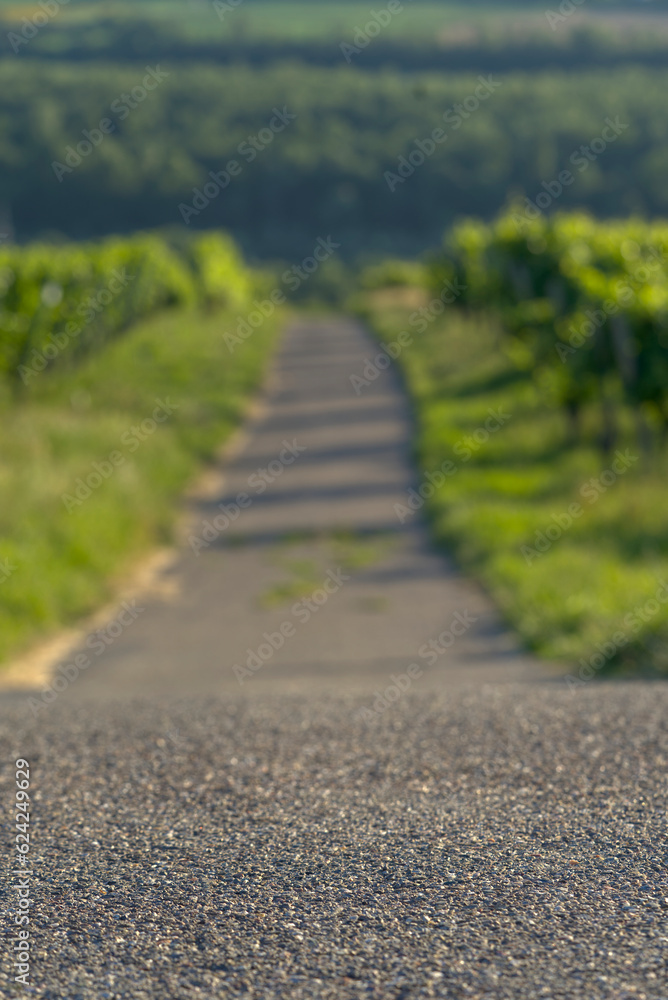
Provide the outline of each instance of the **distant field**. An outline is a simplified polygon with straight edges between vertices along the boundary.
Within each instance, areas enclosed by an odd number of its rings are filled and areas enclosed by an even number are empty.
[[[272,38],[278,40],[323,39],[340,36],[342,40],[369,21],[372,10],[383,10],[388,3],[346,2],[285,2],[281,0],[243,0],[237,5],[215,8],[213,0],[141,0],[135,3],[82,0],[70,0],[57,14],[59,25],[111,20],[119,22],[154,19],[164,27],[167,22],[179,24],[186,38],[194,39],[236,35],[246,38]],[[550,4],[489,2],[473,3],[415,3],[405,0],[404,7],[383,30],[384,38],[437,40],[445,32],[449,40],[471,41],[476,28],[506,32],[512,28],[513,37],[542,30],[553,34],[544,15]],[[618,8],[605,0],[589,0],[586,11],[578,10],[558,27],[565,32],[584,23],[606,24],[617,31],[639,26],[654,27],[668,23],[668,16],[661,13],[661,3],[653,3],[650,10],[634,5]],[[0,0],[0,15],[3,20],[18,23],[41,10],[38,4]],[[551,8],[558,10],[559,5],[556,1]]]
[[[319,38],[348,33],[358,25],[363,26],[369,19],[371,9],[382,10],[387,4],[358,3],[312,4],[301,2],[267,2],[246,0],[219,15],[212,0],[184,3],[177,0],[144,0],[138,4],[95,2],[87,0],[70,0],[69,6],[61,8],[57,18],[77,22],[108,19],[130,21],[149,17],[163,22],[168,20],[181,22],[191,36],[209,35],[217,29],[222,34],[240,31],[243,35],[298,39],[308,37]],[[383,32],[389,36],[434,38],[434,34],[462,22],[488,22],[522,17],[545,23],[542,13],[528,14],[526,7],[517,6],[483,5],[412,3],[408,2]],[[0,0],[0,7],[4,18],[18,21],[41,9],[35,3],[21,4],[13,0]]]

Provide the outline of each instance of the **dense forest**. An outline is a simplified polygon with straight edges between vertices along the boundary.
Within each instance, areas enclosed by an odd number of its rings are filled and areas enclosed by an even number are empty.
[[[446,4],[408,4],[376,37],[363,36],[367,7],[353,4],[272,4],[247,0],[219,16],[210,2],[177,5],[158,0],[127,7],[72,2],[45,21],[25,8],[1,4],[0,111],[0,230],[18,241],[88,239],[154,228],[229,229],[251,259],[297,259],[309,253],[317,237],[336,237],[342,261],[388,253],[412,256],[437,243],[445,226],[471,213],[489,220],[513,198],[549,200],[548,208],[587,208],[600,216],[661,215],[667,212],[668,127],[662,107],[668,71],[664,67],[668,24],[655,4],[651,16],[632,16],[610,4],[592,4],[589,15],[548,26],[543,8],[472,5],[465,24],[463,10]],[[574,183],[561,185],[559,174],[571,170]]]
[[[668,123],[662,111],[668,71],[629,66],[610,77],[601,72],[485,75],[493,90],[481,91],[480,74],[396,74],[392,69],[371,73],[349,67],[331,70],[281,62],[260,73],[245,65],[228,67],[158,64],[160,79],[143,88],[147,68],[6,61],[0,67],[0,173],[5,228],[11,225],[19,242],[40,236],[80,238],[187,223],[193,228],[228,227],[252,256],[283,257],[307,253],[317,236],[335,235],[345,257],[378,250],[410,254],[438,242],[443,228],[459,215],[493,216],[511,196],[527,196],[532,202],[548,188],[556,193],[559,173],[571,169],[575,180],[555,197],[558,208],[586,207],[603,216],[668,212]],[[440,128],[444,135],[430,154],[433,131]],[[225,183],[225,170],[232,161],[238,172]],[[288,116],[275,132],[277,111]],[[618,134],[612,134],[606,120],[617,122]],[[196,194],[208,183],[209,197]],[[196,208],[185,219],[183,206]]]

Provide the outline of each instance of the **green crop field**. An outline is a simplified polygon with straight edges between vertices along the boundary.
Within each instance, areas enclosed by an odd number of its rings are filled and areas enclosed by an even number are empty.
[[[222,334],[233,327],[235,315],[218,312],[205,317],[197,310],[181,309],[145,320],[72,373],[49,378],[24,402],[2,407],[0,485],[3,498],[0,528],[0,659],[90,612],[114,593],[119,580],[140,556],[170,542],[180,495],[203,462],[211,458],[242,417],[248,396],[264,371],[276,325],[269,322],[231,356]]]
[[[643,226],[638,220],[601,226],[582,216],[524,222],[524,229],[509,215],[490,227],[472,223],[459,227],[425,273],[423,300],[403,307],[400,292],[382,291],[383,279],[402,280],[400,265],[368,273],[382,289],[365,297],[364,311],[384,343],[398,353],[418,415],[417,453],[422,473],[418,488],[395,513],[400,524],[427,509],[437,538],[458,556],[462,566],[479,577],[529,646],[544,656],[577,664],[583,681],[599,671],[668,672],[668,526],[666,521],[665,484],[668,471],[668,255],[668,226]],[[415,280],[414,268],[403,268],[404,280]]]
[[[170,540],[180,494],[201,465],[213,455],[243,416],[247,400],[264,371],[277,328],[274,316],[231,351],[225,340],[249,306],[259,278],[246,270],[230,242],[215,236],[186,245],[179,253],[155,237],[73,247],[0,248],[0,496],[0,661],[39,637],[94,610],[114,590],[120,575],[141,555]]]

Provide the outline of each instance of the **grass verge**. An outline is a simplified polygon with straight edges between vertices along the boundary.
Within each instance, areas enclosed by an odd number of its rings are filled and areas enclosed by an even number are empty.
[[[22,402],[0,399],[0,497],[0,662],[42,636],[89,613],[113,594],[120,577],[140,555],[171,540],[179,499],[200,465],[212,457],[242,418],[249,395],[258,386],[276,336],[277,324],[269,321],[231,354],[221,336],[234,319],[224,313],[204,315],[195,310],[166,312],[136,326],[71,373],[44,375]]]
[[[385,303],[382,295],[370,296],[362,312],[385,345],[395,341],[401,330],[412,333],[412,342],[398,355],[416,410],[418,433],[416,445],[423,494],[433,493],[424,504],[436,537],[455,555],[461,566],[479,579],[530,648],[542,656],[577,664],[575,674],[582,680],[613,671],[648,674],[668,674],[668,521],[665,497],[668,456],[665,451],[647,458],[638,453],[631,430],[620,448],[621,456],[602,456],[595,446],[594,413],[591,417],[591,444],[570,445],[563,417],[543,401],[540,389],[528,374],[520,372],[501,348],[495,322],[454,312],[432,322],[419,334],[414,311],[396,301]],[[413,516],[407,497],[407,510],[397,510],[397,518]],[[417,508],[424,497],[419,493],[411,498]]]

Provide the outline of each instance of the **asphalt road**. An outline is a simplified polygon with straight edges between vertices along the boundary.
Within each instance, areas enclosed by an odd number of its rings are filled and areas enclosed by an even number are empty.
[[[112,618],[103,632],[81,639],[59,666],[87,657],[90,664],[46,690],[6,692],[0,700],[2,819],[8,862],[2,881],[5,940],[0,994],[71,1000],[98,998],[457,998],[667,1000],[666,776],[668,687],[649,683],[573,685],[523,654],[481,592],[430,549],[420,521],[398,522],[393,509],[414,482],[409,453],[410,417],[394,377],[385,372],[358,398],[349,383],[374,348],[354,325],[322,322],[293,327],[274,371],[263,409],[250,425],[244,446],[226,465],[216,494],[193,504],[183,552],[168,571],[170,587]],[[30,761],[30,986],[14,983],[13,958],[21,881],[13,850],[16,758]],[[306,450],[259,494],[248,479],[273,461],[293,435]],[[212,518],[252,490],[252,502],[199,553],[190,541]],[[255,651],[260,667],[246,665]]]

